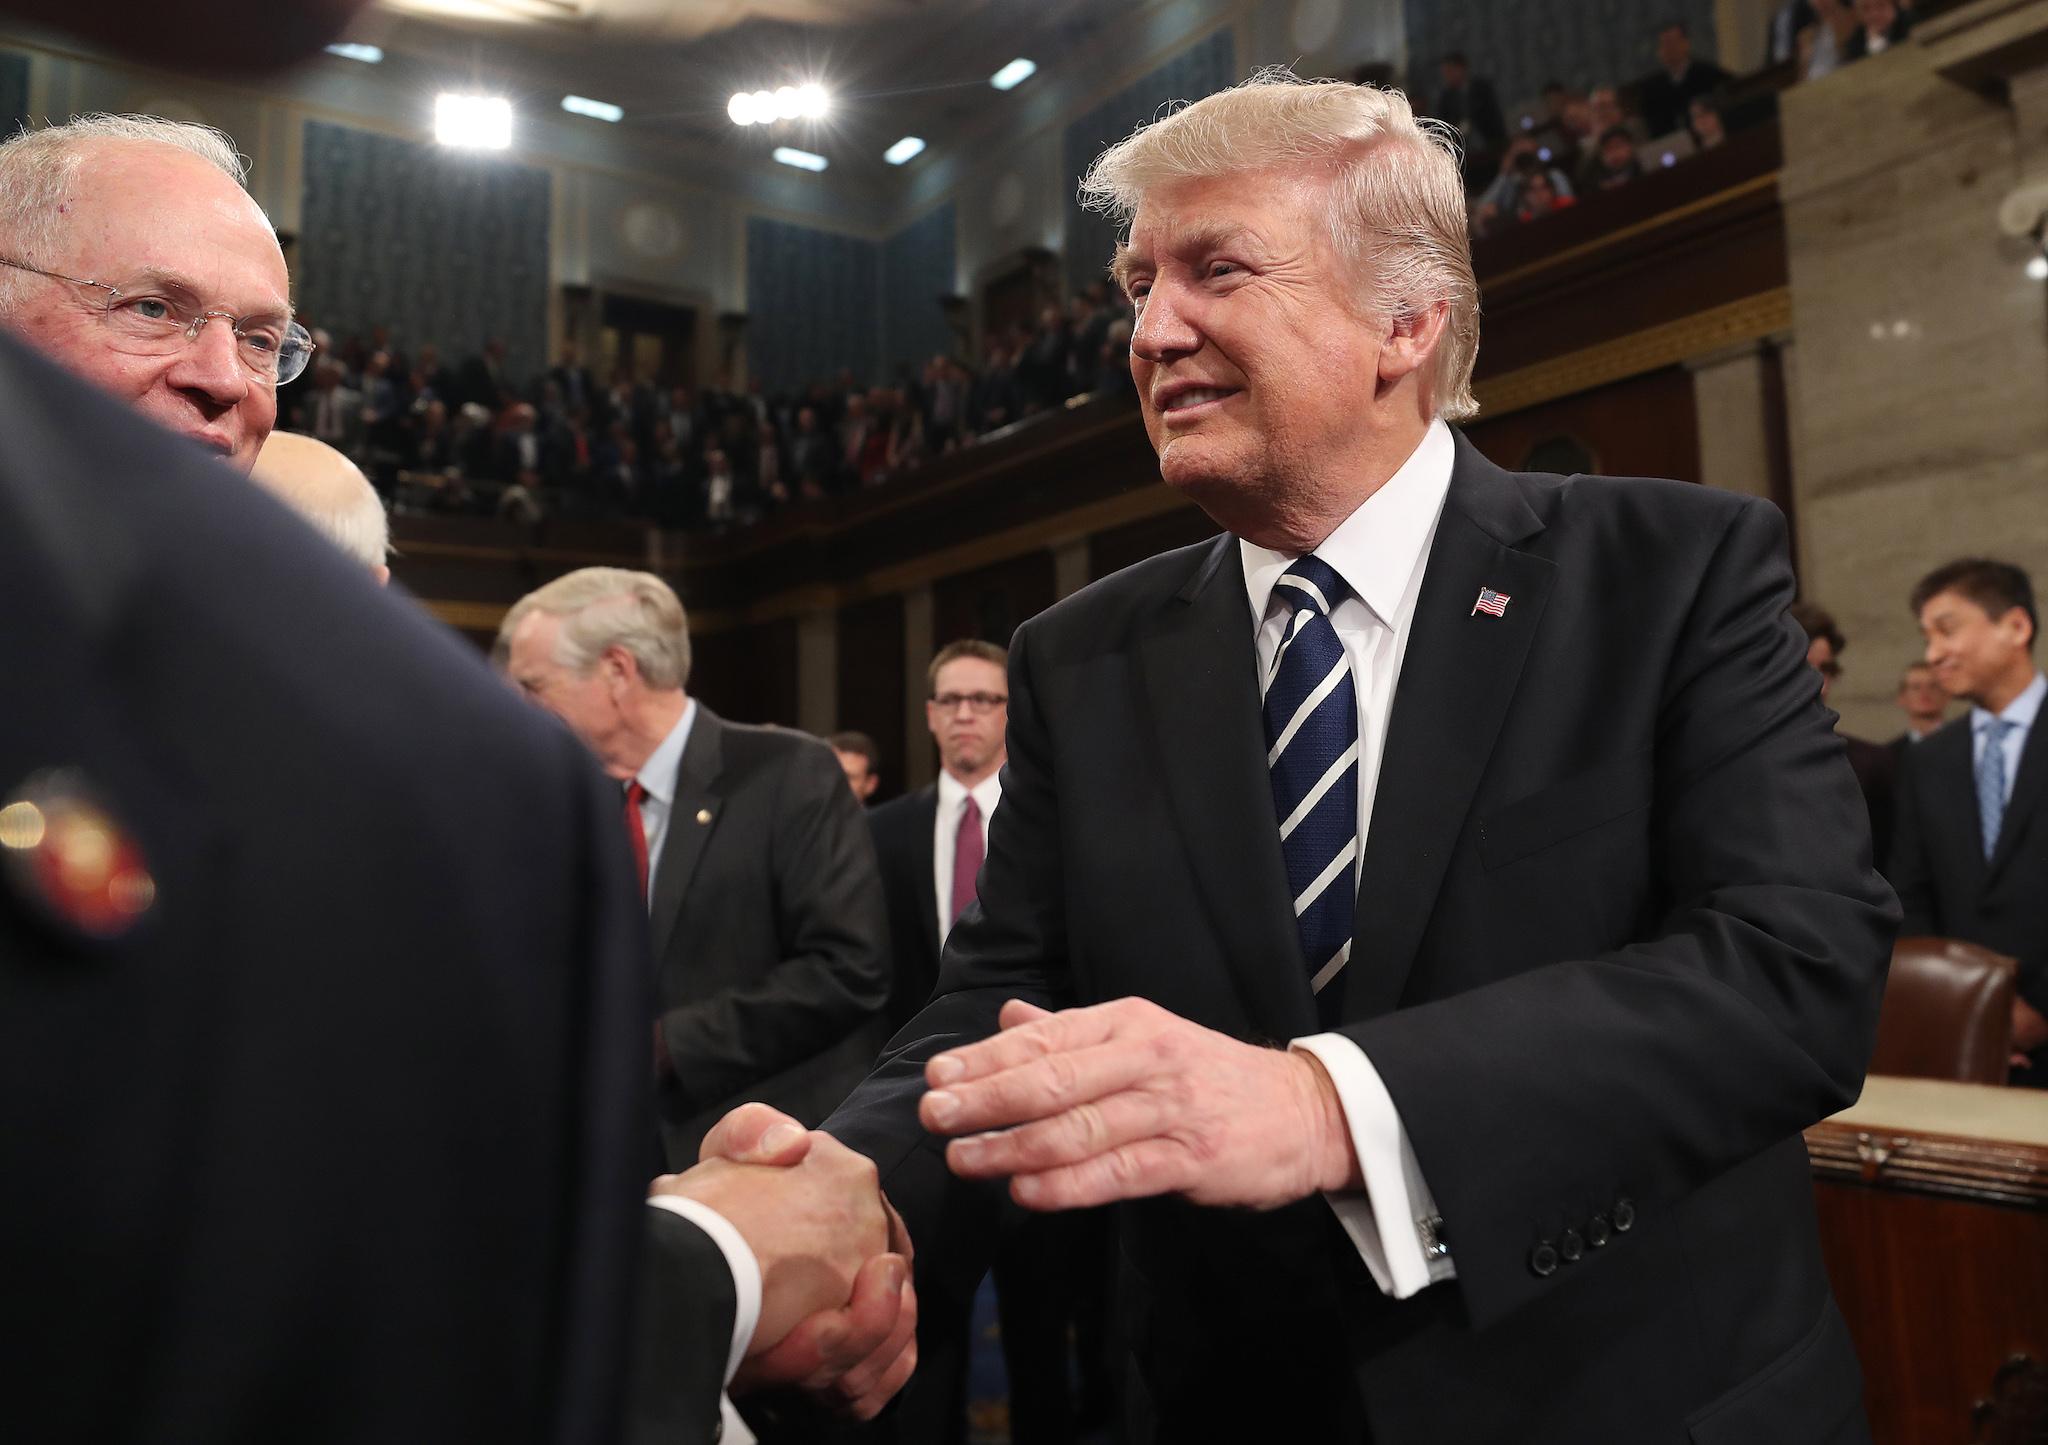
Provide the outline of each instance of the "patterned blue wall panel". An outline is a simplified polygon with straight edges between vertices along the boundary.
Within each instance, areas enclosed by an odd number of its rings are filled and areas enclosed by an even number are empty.
[[[925,217],[891,236],[882,249],[882,284],[883,366],[891,379],[902,362],[920,366],[933,355],[952,351],[953,335],[936,298],[954,293],[956,276],[955,206],[950,200]]]
[[[340,339],[387,324],[398,347],[410,351],[422,342],[435,342],[451,365],[478,353],[490,337],[507,341],[507,368],[514,378],[534,377],[546,364],[551,187],[549,173],[476,152],[460,152],[309,120],[304,129],[304,188],[298,264],[300,310]]]
[[[881,353],[879,244],[867,240],[756,217],[747,226],[747,349],[751,370],[768,391],[790,390],[848,367],[861,382],[876,380]]]
[[[1554,78],[1574,87],[1629,83],[1655,68],[1655,31],[1671,18],[1686,22],[1696,57],[1717,59],[1717,37],[1713,0],[1404,0],[1412,85],[1419,95],[1433,94],[1439,84],[1436,62],[1448,50],[1466,51],[1475,73],[1491,80],[1504,109],[1539,97],[1543,84]]]
[[[1196,100],[1232,84],[1235,78],[1234,37],[1227,27],[1207,37],[1067,126],[1063,134],[1063,160],[1068,198],[1065,256],[1067,282],[1071,293],[1103,278],[1121,233],[1117,223],[1081,208],[1074,198],[1074,187],[1097,154],[1156,116],[1168,102]]]
[[[28,56],[16,52],[0,51],[0,136],[12,135],[19,130],[28,118],[28,98],[30,79],[30,61]]]

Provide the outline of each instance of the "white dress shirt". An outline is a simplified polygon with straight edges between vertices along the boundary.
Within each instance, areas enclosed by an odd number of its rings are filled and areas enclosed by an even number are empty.
[[[651,907],[660,856],[666,839],[680,762],[689,738],[697,709],[691,698],[676,724],[646,760],[635,776],[645,793],[640,805],[642,827],[647,842],[649,887],[646,902]]]
[[[1398,471],[1329,535],[1313,553],[1342,576],[1352,592],[1329,616],[1351,666],[1359,718],[1359,856],[1353,883],[1362,867],[1392,705],[1426,564],[1450,481],[1456,447],[1448,427],[1437,420]],[[1391,1097],[1363,1050],[1340,1033],[1326,1033],[1293,1041],[1320,1062],[1337,1089],[1365,1181],[1363,1193],[1326,1196],[1381,1290],[1399,1299],[1455,1274],[1451,1260],[1421,1223],[1435,1216],[1435,1206]],[[1284,600],[1272,606],[1275,583],[1296,557],[1239,542],[1263,690],[1271,675],[1292,611]],[[1371,969],[1374,959],[1354,956],[1346,967]]]
[[[650,1196],[648,1204],[674,1212],[702,1228],[719,1249],[734,1279],[736,1306],[732,1337],[723,1379],[728,1388],[752,1341],[762,1309],[763,1285],[759,1262],[738,1230],[717,1211],[699,1201],[672,1195]],[[726,1395],[721,1395],[722,1445],[754,1445],[755,1438]]]
[[[969,790],[961,781],[942,769],[937,782],[937,806],[934,827],[934,877],[939,941],[942,948],[953,924],[951,899],[957,836]],[[1000,769],[973,788],[971,794],[979,808],[984,858],[986,854],[989,824],[1001,796]]]
[[[1980,706],[1972,708],[1973,777],[1977,767],[1981,767],[1988,742],[1990,724],[1996,719],[2013,725],[2006,729],[2001,745],[2004,755],[2004,802],[2009,805],[2026,741],[2048,691],[2048,677],[2037,671],[2029,685],[1996,716]]]

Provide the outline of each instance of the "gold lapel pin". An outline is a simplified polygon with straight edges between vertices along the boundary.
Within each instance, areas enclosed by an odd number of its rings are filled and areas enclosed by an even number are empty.
[[[713,816],[712,811],[707,808],[701,809],[695,814],[696,822],[702,825],[708,825],[712,820]]]

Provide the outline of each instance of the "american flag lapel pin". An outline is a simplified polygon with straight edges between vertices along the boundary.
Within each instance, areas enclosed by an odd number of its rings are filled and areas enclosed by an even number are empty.
[[[1497,618],[1502,617],[1510,600],[1510,596],[1482,587],[1470,615],[1477,615],[1480,611]]]

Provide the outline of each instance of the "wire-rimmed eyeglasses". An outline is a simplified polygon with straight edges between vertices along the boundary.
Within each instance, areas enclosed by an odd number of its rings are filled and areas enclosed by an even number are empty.
[[[102,316],[116,349],[138,355],[169,355],[196,340],[207,321],[218,318],[229,323],[242,364],[264,385],[277,386],[291,382],[304,372],[315,346],[309,333],[296,321],[267,318],[254,321],[222,311],[201,309],[177,298],[151,292],[126,292],[107,283],[43,269],[0,256],[0,265],[103,292]]]

